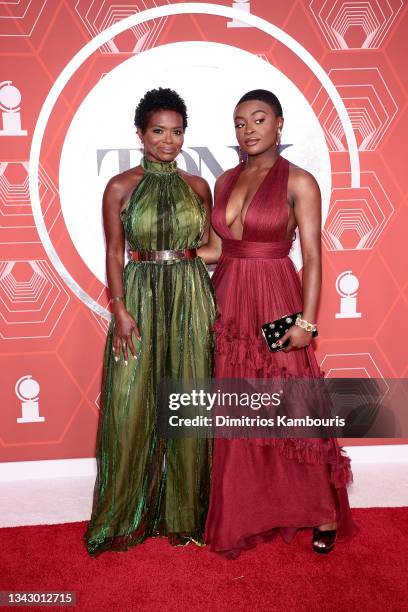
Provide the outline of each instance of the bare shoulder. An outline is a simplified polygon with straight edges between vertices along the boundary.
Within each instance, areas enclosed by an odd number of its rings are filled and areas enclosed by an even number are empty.
[[[320,190],[319,185],[312,173],[291,163],[289,165],[288,192],[289,203],[293,206],[297,200],[297,203],[306,198],[309,201],[313,201],[320,202]]]
[[[199,176],[191,174],[183,170],[179,169],[179,174],[183,179],[193,190],[202,200],[207,199],[209,192],[210,194],[210,189],[208,184],[206,180]]]
[[[318,184],[315,178],[311,173],[300,167],[290,162],[289,165],[289,170],[288,185],[289,189],[292,194],[297,194],[300,192],[304,193],[307,192],[311,193],[315,192],[319,193],[320,192]]]
[[[124,198],[135,188],[142,178],[144,172],[142,166],[137,166],[114,176],[109,180],[104,191],[106,196],[121,200]]]

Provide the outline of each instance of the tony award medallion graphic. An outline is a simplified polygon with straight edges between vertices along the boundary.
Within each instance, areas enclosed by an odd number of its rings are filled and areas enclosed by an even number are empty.
[[[46,418],[39,415],[39,396],[40,386],[38,382],[33,379],[31,375],[25,375],[16,382],[15,389],[16,396],[21,400],[21,410],[22,416],[16,419],[18,423],[25,423],[44,422]]]
[[[362,314],[357,311],[357,291],[359,286],[359,282],[357,277],[353,275],[351,270],[342,273],[337,277],[336,284],[336,290],[341,297],[340,302],[340,312],[335,314],[335,318],[361,318]]]
[[[12,83],[12,81],[5,81],[0,84],[0,106],[2,113],[2,126],[0,130],[0,136],[23,136],[27,135],[27,131],[22,129],[21,124],[21,118],[19,105],[21,101],[21,96],[20,92]]]

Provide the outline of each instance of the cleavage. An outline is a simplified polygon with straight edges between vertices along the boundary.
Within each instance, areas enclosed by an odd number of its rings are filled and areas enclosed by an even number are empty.
[[[248,176],[244,177],[241,175],[234,186],[227,203],[225,214],[227,226],[228,226],[235,238],[241,238],[246,217],[251,206],[268,172],[268,170],[261,174],[263,174],[254,187],[252,177]],[[241,236],[235,235],[234,230],[238,230],[238,233],[241,232]],[[245,179],[241,181],[241,177]]]

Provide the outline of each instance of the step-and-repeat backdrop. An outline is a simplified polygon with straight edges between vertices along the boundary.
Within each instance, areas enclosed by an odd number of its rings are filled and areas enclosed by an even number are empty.
[[[101,364],[109,313],[104,271],[104,239],[101,221],[101,195],[109,177],[139,163],[142,148],[133,128],[134,107],[147,89],[158,86],[173,87],[185,98],[189,113],[189,125],[179,166],[206,178],[212,186],[220,173],[238,162],[231,112],[240,96],[251,88],[267,88],[279,95],[284,111],[283,156],[314,173],[320,184],[323,198],[323,249],[324,281],[319,317],[318,360],[327,377],[407,377],[407,268],[406,252],[408,175],[405,155],[408,123],[406,61],[408,50],[408,10],[404,0],[353,2],[342,0],[224,0],[213,3],[187,3],[146,0],[23,0],[0,2],[0,292],[1,382],[0,461],[93,457],[100,400]],[[302,268],[299,246],[292,251],[298,270]]]

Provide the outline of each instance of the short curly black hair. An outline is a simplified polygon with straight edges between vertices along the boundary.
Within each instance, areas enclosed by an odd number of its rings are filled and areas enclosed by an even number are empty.
[[[260,100],[268,104],[273,110],[276,117],[283,117],[283,113],[281,104],[279,100],[275,94],[268,90],[260,89],[255,89],[257,90],[252,90],[243,95],[238,102],[237,106],[245,101]]]
[[[169,110],[177,112],[182,116],[183,126],[184,131],[187,126],[187,109],[184,101],[177,92],[169,88],[160,88],[147,91],[136,107],[134,121],[135,126],[143,132],[147,129],[150,113],[160,110]]]

